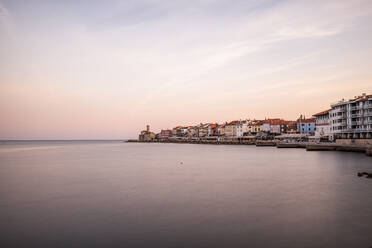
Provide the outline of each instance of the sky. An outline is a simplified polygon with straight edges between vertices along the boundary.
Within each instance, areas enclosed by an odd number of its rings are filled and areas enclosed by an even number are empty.
[[[315,0],[311,1],[269,0],[130,0],[126,1],[110,0],[106,1],[94,0],[0,0],[0,139],[110,139],[133,138],[149,124],[154,132],[180,125],[192,125],[209,122],[222,122],[240,119],[282,118],[295,121],[301,114],[307,117],[329,108],[330,104],[343,98],[347,99],[363,93],[372,93],[372,0]]]

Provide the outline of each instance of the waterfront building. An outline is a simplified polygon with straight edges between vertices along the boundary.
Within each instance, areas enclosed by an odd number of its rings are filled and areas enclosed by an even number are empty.
[[[166,140],[168,140],[171,136],[172,138],[172,130],[161,130],[161,132],[159,134],[159,139]]]
[[[198,137],[203,137],[208,136],[209,123],[207,124],[203,124],[201,122],[198,128]]]
[[[363,92],[362,96],[358,96],[346,101],[344,99],[336,103],[331,104],[331,109],[329,113],[331,134],[331,140],[340,139],[362,139],[366,138],[371,139],[372,137],[372,95],[367,95]]]
[[[139,136],[139,140],[142,141],[151,141],[155,140],[156,136],[155,133],[154,133],[150,131],[150,127],[148,124],[146,127],[146,130],[141,131],[140,135]]]
[[[174,127],[172,130],[172,136],[176,136],[174,137],[179,136],[176,134],[180,134],[180,130],[182,127],[181,126],[176,126],[178,127]]]
[[[196,126],[189,126],[187,129],[187,135],[189,138],[194,137],[198,137],[198,132],[199,134],[198,127]]]
[[[259,134],[263,132],[263,127],[264,121],[260,120],[254,120],[252,123],[251,129],[250,132],[254,134]]]
[[[181,127],[178,132],[178,134],[182,137],[184,137],[188,136],[188,127]]]
[[[331,109],[330,109],[323,111],[313,115],[316,119],[315,139],[322,140],[329,140],[331,136],[331,131],[330,118],[329,116]]]
[[[297,122],[295,121],[285,121],[284,129],[284,133],[290,134],[294,134],[298,133],[297,124]]]
[[[186,137],[190,135],[188,135],[189,129],[189,127],[178,126],[172,129],[172,136],[175,137]]]
[[[217,128],[218,124],[216,123],[214,124],[208,124],[208,136],[218,136],[218,130]]]
[[[250,134],[254,133],[253,129],[254,131],[254,120],[250,121],[249,121],[247,125],[248,133]]]
[[[236,120],[226,124],[225,127],[225,136],[230,138],[237,137],[237,127],[239,123],[240,122]]]
[[[240,138],[241,137],[248,135],[248,120],[242,120],[244,121],[239,121],[237,125],[237,134],[236,136]]]
[[[263,130],[261,130],[267,134],[278,135],[285,133],[297,133],[297,122],[295,121],[287,121],[279,118],[275,118],[273,119],[267,119],[264,121],[263,122]]]
[[[272,119],[266,119],[263,124],[263,132],[270,134],[277,135],[281,133],[282,131],[283,120],[279,118],[276,118]]]
[[[306,119],[304,115],[303,117],[302,114],[299,119],[297,121],[297,129],[300,134],[308,134],[312,135],[315,134],[316,126],[316,120],[317,119],[313,118]]]
[[[223,125],[218,125],[217,130],[219,136],[225,136],[225,124],[221,124]]]

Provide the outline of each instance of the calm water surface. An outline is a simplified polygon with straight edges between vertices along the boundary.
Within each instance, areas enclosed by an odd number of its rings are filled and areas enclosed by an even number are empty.
[[[302,149],[278,149],[270,147],[174,144],[143,144],[112,142],[4,142],[0,144],[0,247],[366,247],[372,247],[372,180],[355,176],[358,171],[372,171],[372,158],[359,153],[325,152],[307,152]]]

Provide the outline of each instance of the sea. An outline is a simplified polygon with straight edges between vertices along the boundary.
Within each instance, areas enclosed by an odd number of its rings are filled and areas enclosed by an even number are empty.
[[[372,158],[362,153],[355,153],[328,151],[307,151],[303,149],[282,149],[244,145],[166,144],[158,143],[127,143],[120,141],[1,141],[0,146],[0,247],[214,247],[328,247],[356,247],[367,248],[372,247],[372,179],[357,176],[357,172],[372,172]]]

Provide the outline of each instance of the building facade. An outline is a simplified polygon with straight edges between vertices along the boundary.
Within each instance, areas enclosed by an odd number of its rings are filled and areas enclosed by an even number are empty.
[[[198,137],[204,137],[208,136],[208,132],[209,126],[211,124],[203,124],[201,123],[198,128]]]
[[[171,136],[172,138],[172,130],[161,130],[160,135],[159,133],[159,138],[164,140],[168,140]]]
[[[315,137],[313,138],[321,140],[323,139],[326,140],[330,140],[331,138],[331,128],[329,115],[331,110],[329,109],[313,115],[316,119],[316,124]]]
[[[146,127],[146,130],[141,131],[140,135],[139,136],[139,140],[142,141],[151,141],[155,140],[156,136],[155,133],[154,133],[150,131],[150,127],[148,124]]]
[[[306,118],[301,116],[297,121],[297,129],[300,134],[308,134],[313,135],[315,134],[316,126],[316,119],[314,118],[306,119]]]
[[[286,132],[287,127],[289,122],[279,118],[274,118],[276,119],[266,119],[263,124],[263,132],[265,132],[274,135],[278,135],[282,133]]]
[[[256,120],[252,122],[251,133],[255,134],[259,134],[263,132],[263,127],[264,121],[260,120]]]
[[[237,124],[237,137],[243,137],[243,136],[248,134],[248,121],[246,120],[242,121],[238,121],[240,122]]]
[[[233,121],[225,125],[225,136],[227,137],[234,138],[232,137],[237,137],[237,126],[239,123],[239,121]]]
[[[349,101],[342,100],[336,103],[331,104],[331,108],[329,116],[330,120],[331,138],[332,140],[339,139],[366,139],[364,138],[372,139],[372,95],[361,94],[363,96],[358,96],[353,99],[347,100]]]

